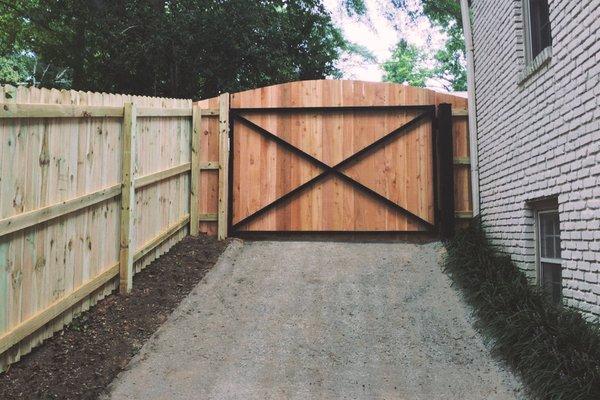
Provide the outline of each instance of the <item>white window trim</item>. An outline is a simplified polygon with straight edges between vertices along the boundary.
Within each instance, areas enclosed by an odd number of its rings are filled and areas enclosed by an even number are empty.
[[[529,0],[522,0],[522,7],[523,13],[522,17],[524,36],[523,44],[524,46],[525,61],[523,70],[518,74],[518,85],[522,85],[526,81],[545,65],[549,63],[552,57],[552,46],[545,47],[534,59],[532,56],[531,23],[530,5]]]
[[[541,243],[541,223],[540,214],[558,213],[558,209],[552,208],[548,209],[541,209],[535,211],[535,216],[534,233],[535,237],[534,244],[535,242],[536,264],[536,277],[538,286],[541,286],[543,284],[542,275],[542,263],[549,263],[558,265],[562,265],[562,259],[549,258],[541,257],[541,251],[540,247]]]

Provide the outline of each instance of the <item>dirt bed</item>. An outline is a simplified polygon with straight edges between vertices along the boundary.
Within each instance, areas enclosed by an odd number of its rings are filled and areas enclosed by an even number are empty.
[[[67,327],[14,365],[5,373],[0,375],[0,399],[55,399],[68,400],[95,399],[128,363],[180,302],[196,285],[214,264],[227,244],[205,236],[185,238],[134,278],[134,287],[130,296],[111,295],[75,320]]]

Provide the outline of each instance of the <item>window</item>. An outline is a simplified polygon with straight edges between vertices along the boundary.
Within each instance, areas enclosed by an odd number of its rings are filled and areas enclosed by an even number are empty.
[[[537,238],[538,260],[538,269],[539,283],[548,293],[554,302],[560,302],[562,291],[561,247],[560,242],[560,232],[559,215],[556,210],[545,210],[537,212]]]
[[[552,42],[549,15],[549,7],[548,0],[524,0],[524,4],[526,33],[526,49],[527,61],[530,62],[536,58],[543,50],[551,46]]]

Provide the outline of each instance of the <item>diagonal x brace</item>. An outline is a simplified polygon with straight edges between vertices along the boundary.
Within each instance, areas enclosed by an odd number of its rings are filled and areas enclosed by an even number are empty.
[[[324,170],[319,174],[273,201],[260,209],[237,222],[233,227],[234,229],[256,218],[322,180],[330,175],[336,176],[359,190],[398,211],[404,215],[421,223],[432,229],[435,228],[432,224],[382,195],[339,171],[343,167],[347,166],[359,160],[369,153],[391,141],[398,136],[407,133],[425,119],[433,116],[434,110],[428,108],[424,112],[405,124],[394,130],[335,165],[331,166],[298,148],[285,140],[238,114],[233,114],[234,118],[266,138],[273,141],[282,147]]]

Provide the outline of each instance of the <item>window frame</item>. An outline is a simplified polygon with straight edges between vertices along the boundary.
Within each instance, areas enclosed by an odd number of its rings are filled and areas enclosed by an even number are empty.
[[[551,20],[549,23],[550,45],[540,50],[539,54],[533,57],[532,32],[530,0],[521,0],[522,12],[523,47],[524,57],[524,63],[522,71],[518,73],[517,80],[517,84],[520,86],[525,84],[525,82],[544,66],[549,63],[552,58],[552,31]]]
[[[525,58],[527,66],[532,63],[543,54],[547,53],[547,49],[552,48],[552,34],[551,25],[549,28],[550,41],[550,45],[540,49],[539,53],[534,56],[533,55],[532,23],[531,19],[532,17],[530,4],[532,0],[522,0],[523,14],[524,36]]]
[[[535,227],[534,232],[535,238],[536,268],[537,285],[543,288],[544,282],[543,268],[542,263],[557,265],[562,269],[562,258],[550,258],[542,257],[541,252],[542,237],[541,220],[540,216],[546,214],[556,214],[559,218],[559,226],[560,224],[560,214],[557,207],[553,206],[536,209],[535,212]]]

